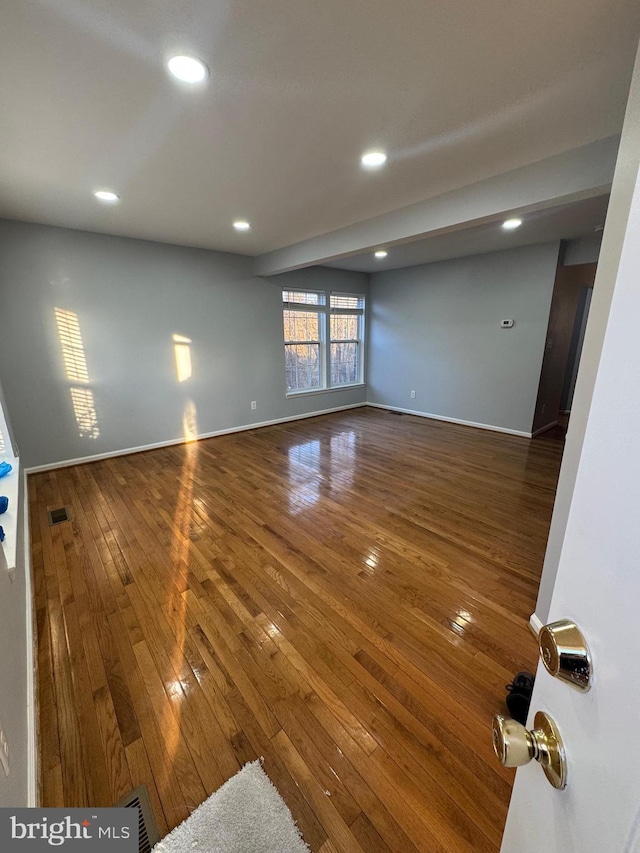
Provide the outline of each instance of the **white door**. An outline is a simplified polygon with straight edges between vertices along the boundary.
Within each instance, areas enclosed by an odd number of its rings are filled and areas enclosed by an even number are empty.
[[[591,650],[595,680],[589,693],[580,693],[549,675],[541,664],[538,669],[529,722],[538,709],[552,716],[564,741],[568,766],[568,785],[562,792],[552,787],[535,761],[518,769],[501,853],[640,853],[640,183],[638,179],[640,156],[640,67],[636,64],[594,293],[595,306],[601,274],[615,282],[601,356],[597,372],[551,607],[550,620],[570,619],[579,626]],[[588,405],[589,383],[578,377],[574,406]]]

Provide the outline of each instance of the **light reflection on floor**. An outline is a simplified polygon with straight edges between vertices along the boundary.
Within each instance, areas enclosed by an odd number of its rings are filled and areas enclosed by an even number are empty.
[[[288,450],[289,478],[291,485],[289,496],[289,506],[291,514],[296,515],[313,505],[319,500],[320,494],[321,472],[321,440],[315,439],[303,443],[291,446]]]
[[[331,436],[329,442],[314,439],[289,447],[288,452],[290,490],[289,495],[289,504],[290,512],[295,515],[316,504],[323,493],[334,496],[353,485],[355,468],[356,434],[354,430],[346,430]]]
[[[364,561],[366,566],[367,566],[371,569],[376,569],[378,566],[378,562],[379,552],[375,549],[371,549],[368,554]]]
[[[455,615],[448,619],[446,621],[456,635],[463,636],[466,629],[468,629],[474,620],[470,613],[466,610],[461,609],[456,611]]]
[[[186,404],[183,416],[184,436],[187,443],[184,447],[185,457],[182,467],[178,489],[177,500],[173,520],[173,531],[170,552],[171,567],[177,574],[182,574],[189,565],[190,551],[190,535],[193,524],[193,499],[194,481],[200,443],[194,440],[197,435],[197,421],[195,404],[191,400]],[[173,701],[167,719],[161,721],[167,749],[172,759],[178,750],[180,736],[179,723],[181,714],[180,703],[190,694],[190,687],[187,682],[177,679],[168,684],[166,689]],[[170,662],[172,671],[178,673],[183,663],[186,640],[186,601],[181,595],[173,598],[172,616],[174,636],[174,643]]]
[[[355,467],[356,435],[355,430],[347,430],[331,436],[330,445],[330,480],[332,491],[340,491],[353,485]]]

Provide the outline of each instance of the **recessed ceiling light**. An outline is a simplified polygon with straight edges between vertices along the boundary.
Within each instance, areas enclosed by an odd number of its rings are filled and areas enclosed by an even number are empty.
[[[389,253],[385,250],[377,250],[374,254],[375,258],[378,259],[383,259],[387,257]]]
[[[245,220],[237,220],[233,222],[233,227],[238,231],[246,231],[250,230],[250,223]]]
[[[387,155],[385,152],[378,150],[372,150],[364,153],[361,159],[362,165],[367,168],[378,168],[385,164],[387,160]]]
[[[193,57],[182,55],[172,57],[168,62],[167,66],[172,75],[181,81],[192,84],[198,83],[203,81],[208,77],[209,71],[206,65],[201,61]]]
[[[111,191],[102,190],[94,192],[94,196],[98,199],[102,201],[109,202],[115,202],[119,200],[119,196]]]
[[[503,222],[502,227],[507,230],[514,230],[522,225],[522,220],[518,218],[512,218]]]

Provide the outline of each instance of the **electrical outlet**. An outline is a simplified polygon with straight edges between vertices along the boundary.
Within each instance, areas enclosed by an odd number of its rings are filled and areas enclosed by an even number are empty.
[[[410,398],[413,399],[417,398],[416,397],[416,392],[415,390],[411,390],[410,394]]]
[[[4,732],[0,730],[0,762],[4,770],[5,775],[9,776],[9,749]]]
[[[257,408],[257,401],[251,401],[251,410],[256,410]]]

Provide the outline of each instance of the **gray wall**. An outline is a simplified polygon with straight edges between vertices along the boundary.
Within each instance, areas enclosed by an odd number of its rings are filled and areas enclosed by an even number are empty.
[[[368,387],[370,402],[529,433],[532,425],[559,247],[558,243],[528,247],[374,274],[370,282],[371,302]],[[510,318],[516,320],[513,329],[500,329],[500,320]],[[410,398],[410,390],[416,389],[415,401]]]
[[[2,305],[2,333],[0,337],[0,375],[24,462],[29,467],[162,442],[182,437],[184,413],[193,410],[198,434],[364,402],[367,389],[359,388],[286,399],[280,289],[282,284],[367,292],[366,274],[322,268],[263,279],[252,276],[252,258],[11,221],[0,221],[0,301]],[[99,437],[81,437],[76,422],[54,314],[55,307],[77,314],[99,429]],[[172,334],[191,338],[192,378],[177,382]],[[257,400],[257,411],[250,411],[250,400]]]
[[[7,778],[0,768],[0,807],[13,807],[30,805],[28,789],[29,776],[28,769],[28,731],[27,680],[32,676],[28,670],[27,653],[27,619],[31,615],[27,611],[27,578],[28,564],[25,553],[23,517],[21,511],[18,523],[18,553],[17,565],[13,582],[5,568],[0,569],[0,721],[10,749],[10,773]],[[22,489],[20,489],[19,509],[22,509]],[[2,391],[0,387],[0,406],[2,403]],[[0,481],[0,495],[2,490]]]
[[[599,257],[602,240],[602,231],[595,234],[571,240],[566,242],[563,260],[563,266],[569,266],[590,263],[597,263]]]

